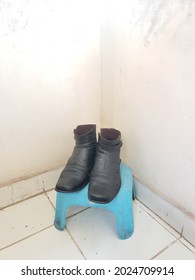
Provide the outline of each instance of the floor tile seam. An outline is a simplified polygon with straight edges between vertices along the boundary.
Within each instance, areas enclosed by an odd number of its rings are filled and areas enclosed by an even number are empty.
[[[179,242],[189,250],[195,255],[195,247],[192,245],[187,241],[194,249],[194,251],[183,242],[182,241],[181,239],[183,238],[181,235]]]
[[[138,200],[136,201],[140,202],[138,204],[135,200],[135,203],[141,207],[144,212],[145,212],[158,223],[166,230],[175,237],[177,238],[182,238],[180,237],[182,237],[181,232],[180,232],[175,229],[165,221],[159,216],[151,210],[151,209],[144,205],[142,207],[142,203]],[[180,235],[177,237],[175,233],[175,235],[174,234],[171,230],[176,231],[174,232],[178,234]],[[164,226],[164,222],[166,224],[168,228],[166,228],[165,224]],[[152,214],[150,213],[151,211],[152,213]],[[148,209],[149,211],[146,210]]]
[[[86,256],[84,254],[81,249],[79,245],[74,238],[71,233],[66,226],[66,230],[70,237],[73,242],[77,248],[84,259],[85,260],[87,260]]]
[[[44,231],[45,230],[50,228],[54,226],[52,225],[54,224],[50,225],[38,231],[31,234],[16,241],[4,247],[0,248],[0,252],[12,246],[25,240],[32,237],[33,236],[34,236]]]
[[[31,199],[38,196],[44,195],[44,191],[43,191],[39,193],[37,193],[29,197],[27,197],[14,203],[10,205],[8,205],[4,207],[3,206],[0,210],[0,212],[5,210],[6,209],[21,203],[23,202]]]
[[[79,214],[80,214],[85,211],[91,208],[89,207],[87,207],[79,211],[68,216],[67,215],[67,219],[71,218]]]
[[[53,205],[53,204],[49,197],[46,190],[45,192],[44,190],[43,194],[45,194],[45,195],[48,200],[50,204],[54,210],[55,212],[55,205]]]
[[[177,238],[171,242],[161,250],[155,254],[152,258],[149,259],[152,260],[153,260],[162,253],[173,245],[178,241],[180,241],[178,240],[182,237],[179,237]]]
[[[85,208],[75,213],[68,216],[67,215],[67,219],[71,218],[77,215],[78,214],[79,214],[86,210],[90,208],[91,207],[85,207]],[[44,193],[49,201],[49,202],[52,206],[54,209],[55,211],[56,207],[55,206],[50,199],[48,194],[46,193],[49,191],[45,191]],[[76,204],[75,206],[77,206]]]

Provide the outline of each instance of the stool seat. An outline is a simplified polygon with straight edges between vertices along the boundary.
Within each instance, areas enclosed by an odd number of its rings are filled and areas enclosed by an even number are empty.
[[[105,209],[113,212],[115,216],[117,221],[118,235],[120,239],[126,239],[130,237],[133,233],[134,228],[132,200],[134,197],[133,180],[132,171],[126,164],[122,163],[120,165],[121,178],[122,184],[121,182],[121,187],[118,193],[112,201],[108,203],[104,204],[96,203],[89,201],[88,196],[88,183],[82,190],[75,192],[68,193],[66,192],[56,192],[56,205],[54,225],[59,230],[64,230],[66,223],[66,216],[67,208],[74,206],[91,207]]]

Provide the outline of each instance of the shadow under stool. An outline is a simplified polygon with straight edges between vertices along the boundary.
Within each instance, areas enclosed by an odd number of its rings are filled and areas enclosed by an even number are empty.
[[[134,190],[133,185],[133,178],[131,169],[125,164],[121,163],[120,167],[121,181],[122,181],[120,190],[113,200],[111,202],[104,204],[96,203],[89,201],[88,196],[88,184],[81,190],[76,192],[66,193],[60,192],[56,192],[56,205],[54,225],[59,230],[64,230],[66,225],[66,214],[68,208],[74,206],[89,207],[105,209],[113,212],[116,218],[118,231],[118,235],[120,239],[127,239],[132,235],[134,230],[133,209]]]

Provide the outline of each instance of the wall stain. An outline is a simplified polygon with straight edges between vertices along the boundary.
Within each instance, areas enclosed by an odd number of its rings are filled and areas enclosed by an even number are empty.
[[[28,24],[29,19],[27,10],[28,6],[26,2],[24,1],[15,1],[17,2],[11,1],[4,1],[0,0],[0,34],[4,36],[9,36],[9,35],[17,32],[26,28]]]
[[[170,24],[179,16],[182,20],[181,24],[185,24],[186,20],[188,20],[192,15],[192,11],[191,13],[192,6],[195,2],[194,0],[181,0],[177,1],[161,0],[153,0],[141,1],[141,0],[129,6],[129,34],[131,40],[139,40],[141,39],[146,47],[151,43],[152,39],[160,33],[163,33]]]

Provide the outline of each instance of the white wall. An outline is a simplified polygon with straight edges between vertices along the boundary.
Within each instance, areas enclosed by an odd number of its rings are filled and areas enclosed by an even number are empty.
[[[74,142],[72,130],[78,124],[91,122],[99,125],[100,105],[100,64],[99,41],[99,1],[75,0],[47,0],[28,1],[16,0],[0,0],[0,7],[0,163],[0,186],[13,182],[32,175],[64,165],[72,150]]]
[[[72,130],[77,124],[89,122],[99,123],[101,113],[101,126],[108,127],[112,126],[121,130],[123,139],[122,159],[132,166],[135,176],[172,201],[189,214],[195,215],[195,150],[194,146],[195,140],[195,84],[194,80],[195,64],[195,1],[185,0],[172,1],[164,0],[146,1],[104,0],[101,12],[104,16],[104,23],[101,30],[101,70],[100,68],[99,23],[100,1],[94,0],[69,0],[44,1],[0,0],[0,163],[0,186],[64,165],[74,145]],[[100,113],[100,89],[102,93]],[[100,71],[101,73],[101,90],[100,87]]]
[[[183,211],[195,218],[195,80],[195,1],[170,1],[166,0],[128,1],[121,1],[105,1],[105,20],[102,29],[101,54],[102,64],[102,96],[101,125],[107,127],[111,126],[121,130],[124,143],[122,149],[122,159],[128,163],[133,169],[134,173],[141,181],[150,186],[157,192],[165,196]]]

